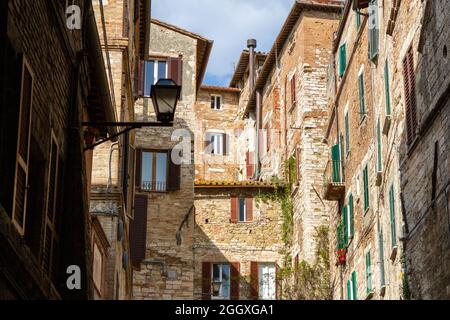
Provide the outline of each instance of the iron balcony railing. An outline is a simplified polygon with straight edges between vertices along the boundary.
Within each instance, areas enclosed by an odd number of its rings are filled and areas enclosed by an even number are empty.
[[[167,185],[165,181],[142,181],[141,185],[141,189],[144,191],[150,191],[161,192],[165,192],[167,189]]]

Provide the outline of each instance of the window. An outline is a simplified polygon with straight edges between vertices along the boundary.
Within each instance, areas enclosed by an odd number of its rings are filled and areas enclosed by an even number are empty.
[[[148,98],[151,94],[151,86],[155,84],[160,79],[164,79],[168,77],[168,64],[166,60],[149,60],[145,62],[145,71],[144,92],[144,96]]]
[[[206,139],[205,144],[205,153],[207,154],[222,155],[226,155],[227,153],[227,136],[225,133],[213,132],[207,132],[205,135]]]
[[[142,154],[142,166],[141,185],[141,189],[147,191],[158,191],[162,192],[166,191],[167,187],[167,176],[168,172],[167,169],[168,155],[167,151],[161,152],[157,152],[144,151]]]
[[[344,145],[344,138],[342,133],[341,132],[339,136],[340,142],[339,140],[340,158],[342,170],[342,179],[345,179],[345,168]]]
[[[294,74],[291,79],[290,83],[291,87],[291,111],[296,105],[296,78],[295,74]]]
[[[332,181],[335,183],[340,183],[341,181],[340,168],[340,150],[339,152],[340,147],[339,144],[337,144],[332,147]]]
[[[367,295],[368,295],[372,293],[372,280],[371,261],[371,255],[369,250],[366,254],[365,268],[366,270],[366,291]]]
[[[349,236],[351,239],[354,235],[354,203],[353,194],[350,194],[348,200],[348,206],[349,224]]]
[[[381,130],[381,125],[380,120],[378,117],[377,126],[377,172],[382,172],[382,149]]]
[[[350,152],[350,148],[349,133],[349,116],[348,111],[346,111],[344,120],[345,134],[345,138],[346,152],[347,158]]]
[[[358,32],[360,30],[361,22],[361,18],[360,9],[357,9],[355,10],[356,24]]]
[[[356,279],[356,273],[354,270],[351,275],[351,277],[347,282],[347,296],[348,300],[357,300]]]
[[[404,92],[405,100],[406,116],[407,138],[408,145],[411,145],[415,139],[417,131],[417,114],[415,80],[414,66],[413,55],[413,50],[411,46],[403,61]]]
[[[231,200],[231,221],[232,223],[243,222],[249,222],[253,220],[253,198],[237,197],[232,197]]]
[[[61,208],[59,190],[63,187],[59,185],[62,183],[61,179],[62,163],[59,152],[59,148],[56,141],[56,138],[52,132],[49,160],[47,193],[46,200],[46,211],[44,219],[44,244],[42,250],[42,267],[46,275],[55,276],[55,265],[57,261],[58,233],[58,226],[59,212]]]
[[[359,97],[360,113],[360,120],[362,121],[364,118],[366,114],[365,99],[365,95],[364,78],[363,73],[361,73],[358,78]]]
[[[378,56],[379,50],[379,28],[378,5],[378,0],[371,0],[369,6],[369,18],[368,22],[369,24],[369,59],[373,60]]]
[[[364,189],[363,187],[364,195],[364,212],[366,213],[369,208],[369,190],[368,171],[368,167],[367,164],[363,170],[363,181]]]
[[[16,175],[14,193],[13,222],[21,235],[24,235],[26,222],[27,210],[27,203],[29,167],[29,161],[30,143],[33,96],[33,76],[30,68],[25,58],[23,58],[22,65],[22,73],[20,99],[20,108],[18,128],[18,134],[16,154]]]
[[[272,263],[259,263],[258,266],[259,292],[259,298],[265,300],[274,300],[276,297],[276,274],[275,265]]]
[[[221,101],[222,97],[219,95],[211,95],[211,109],[216,110],[221,110],[222,108]]]
[[[230,264],[218,264],[214,263],[212,266],[212,299],[230,299]]]
[[[386,60],[385,63],[384,73],[385,89],[385,99],[386,115],[389,116],[391,115],[391,103],[390,88],[389,71],[389,67],[388,60]]]
[[[391,237],[391,245],[394,249],[397,245],[396,227],[395,214],[395,204],[394,191],[394,187],[395,186],[391,185],[389,193],[389,199],[390,217]]]
[[[384,287],[386,283],[385,280],[385,275],[384,256],[384,249],[383,232],[381,229],[378,234],[379,242],[379,247],[380,267],[380,286],[383,287]]]
[[[348,247],[349,241],[349,225],[348,210],[348,206],[346,205],[343,206],[342,217],[342,221],[344,229],[343,231],[344,233],[344,243],[345,247]]]
[[[339,76],[342,77],[343,77],[344,74],[346,69],[346,62],[347,64],[346,57],[346,43],[345,43],[341,45],[339,51]]]

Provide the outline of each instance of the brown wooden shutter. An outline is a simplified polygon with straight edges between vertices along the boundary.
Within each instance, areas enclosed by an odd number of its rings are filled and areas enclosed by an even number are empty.
[[[280,278],[278,274],[279,272],[279,266],[276,262],[275,265],[275,278],[276,294],[276,298],[277,300],[281,300],[282,296],[282,283]],[[298,259],[298,256],[297,257]]]
[[[209,262],[203,262],[202,265],[202,300],[211,300],[211,263]]]
[[[138,96],[143,96],[144,94],[145,75],[145,62],[144,60],[140,60],[138,63],[138,69],[137,88],[137,92]]]
[[[129,174],[128,179],[128,191],[127,189],[128,197],[128,206],[127,211],[131,218],[133,217],[134,207],[135,182],[136,180],[136,152],[135,148],[131,145],[129,145],[129,156],[130,154],[128,173]]]
[[[135,177],[135,186],[141,189],[141,181],[142,167],[141,169],[142,163],[142,150],[140,149],[136,149],[136,158]]]
[[[238,198],[236,197],[232,197],[231,200],[231,223],[237,223],[238,221]]]
[[[407,141],[409,145],[414,141],[417,131],[417,115],[415,79],[413,49],[412,46],[408,51],[403,61],[403,73],[404,81],[405,101],[406,117],[407,137]]]
[[[300,149],[297,148],[296,151],[296,185],[298,186],[300,183],[300,172],[299,168],[300,164]]]
[[[257,300],[259,297],[259,277],[258,262],[251,261],[250,266],[250,298],[253,300]]]
[[[171,156],[172,150],[168,150],[168,167],[169,165],[168,172],[168,181],[167,190],[170,191],[175,191],[180,190],[181,170],[181,166],[172,162]]]
[[[30,71],[27,66],[25,59],[22,58],[22,89],[20,99],[20,108],[18,132],[16,163],[16,172],[14,196],[13,220],[16,224],[22,236],[25,232],[27,205],[28,182],[29,160],[31,129],[32,109],[33,87],[33,79]]]
[[[238,262],[233,262],[231,263],[230,282],[230,296],[231,300],[239,300],[240,282],[240,263]]]
[[[168,63],[168,77],[173,80],[176,84],[181,86],[182,84],[182,59],[180,58],[169,58]]]
[[[253,198],[247,198],[245,199],[246,217],[246,221],[253,221]]]
[[[246,154],[246,167],[247,179],[249,179],[253,177],[254,173],[254,165],[255,164],[251,163],[251,159],[252,160],[254,156],[254,152],[251,152],[249,150]]]
[[[130,226],[130,246],[131,258],[133,267],[140,269],[140,264],[145,258],[146,250],[147,228],[147,209],[148,201],[147,196],[140,195],[136,195],[135,200],[135,207],[134,218]]]
[[[223,135],[223,155],[228,155],[229,150],[228,149],[229,143],[228,139],[229,141],[229,137],[225,132]]]
[[[294,107],[296,104],[296,78],[295,74],[294,74],[291,79],[291,107]]]

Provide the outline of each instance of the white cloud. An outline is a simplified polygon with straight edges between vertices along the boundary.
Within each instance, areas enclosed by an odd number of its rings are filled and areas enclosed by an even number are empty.
[[[269,51],[294,1],[295,0],[153,0],[152,5],[152,17],[162,20],[206,37],[214,41],[213,50],[209,61],[205,83],[227,85],[233,72],[233,66],[238,60],[241,50],[246,48],[246,39],[253,38],[258,40],[258,51]]]

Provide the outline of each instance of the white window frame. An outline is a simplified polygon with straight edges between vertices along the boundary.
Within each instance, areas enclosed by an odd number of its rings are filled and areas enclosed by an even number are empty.
[[[211,110],[215,110],[218,111],[223,109],[222,105],[223,99],[222,101],[222,96],[220,95],[215,94],[211,94],[211,98],[214,98],[214,105],[211,109]],[[218,109],[217,105],[218,104],[217,102],[218,98],[220,102],[220,105]]]
[[[231,264],[227,263],[212,263],[211,266],[211,299],[214,300],[229,300],[231,295]],[[223,274],[223,266],[226,266],[225,265],[229,267],[228,292],[228,296],[214,296],[213,288],[212,288],[214,280],[214,266],[219,266],[220,270],[219,275],[220,275],[219,279],[221,283],[221,287],[219,291],[220,292],[222,291],[223,279],[222,280]]]
[[[258,295],[259,299],[264,300],[272,300],[276,299],[276,264],[272,262],[273,263],[258,263]],[[268,282],[265,284],[262,276],[264,273],[264,269],[266,269],[265,275],[268,275]],[[273,279],[270,278],[273,273]],[[273,286],[272,291],[270,286]]]
[[[149,97],[151,96],[151,92],[150,90],[149,95],[145,95],[145,88],[147,88],[147,76],[146,78],[147,72],[147,63],[153,61],[154,61],[154,74],[153,83],[150,85],[155,85],[158,80],[158,70],[159,70],[158,66],[159,62],[165,62],[166,64],[165,74],[167,79],[168,75],[168,71],[169,61],[166,59],[155,59],[151,58],[144,61],[144,95],[145,97]]]
[[[210,154],[219,155],[223,155],[224,151],[223,148],[224,144],[223,137],[223,133],[215,132],[210,132],[211,141],[210,139],[211,150]]]

